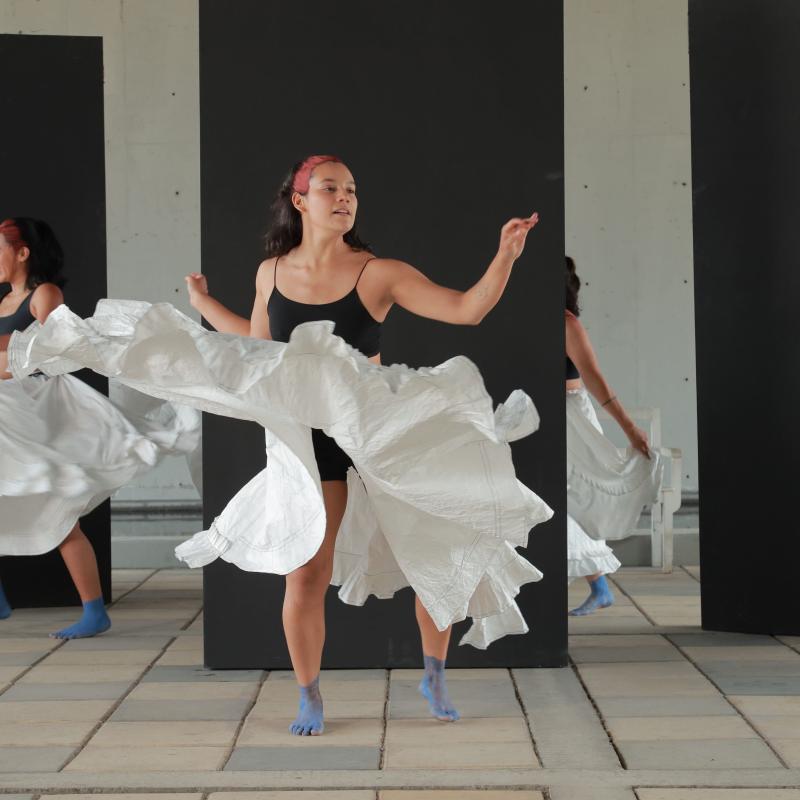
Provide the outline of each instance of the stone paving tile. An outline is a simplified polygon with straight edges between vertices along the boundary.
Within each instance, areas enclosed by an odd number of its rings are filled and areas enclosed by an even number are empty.
[[[308,743],[308,747],[237,747],[225,767],[225,771],[299,770],[374,770],[378,768],[380,760],[380,749],[376,747],[340,747],[322,744],[323,737],[301,737]]]
[[[209,800],[375,800],[375,792],[371,790],[305,790],[301,792],[276,790],[274,791],[230,792],[214,792],[209,795]]]
[[[0,638],[0,653],[6,654],[13,653],[23,653],[36,652],[43,654],[57,647],[61,643],[56,640],[43,637],[14,637],[5,635]],[[6,621],[2,623],[5,625]]]
[[[591,695],[596,698],[613,696],[646,697],[653,695],[712,696],[718,694],[716,688],[693,666],[686,662],[660,662],[656,663],[614,664],[592,664],[580,665],[579,671]]]
[[[307,747],[306,738],[289,735],[288,730],[294,717],[279,719],[263,719],[248,717],[237,741],[238,747]],[[325,742],[336,746],[361,747],[380,747],[383,734],[383,720],[378,718],[372,719],[335,719],[331,720],[326,718],[325,733]]]
[[[99,721],[109,710],[112,706],[114,701],[108,700],[73,700],[60,702],[38,701],[8,702],[0,703],[0,732],[3,724],[25,722],[64,722]]]
[[[682,741],[629,741],[617,742],[625,760],[627,769],[685,770],[706,768],[732,770],[739,769],[778,768],[782,766],[776,757],[762,741],[754,739],[713,739],[691,740],[686,739]]]
[[[17,665],[15,666],[6,666],[0,667],[0,684],[10,683],[23,674],[23,673],[27,667],[24,665]]]
[[[615,787],[579,786],[564,786],[550,787],[549,794],[549,800],[638,800],[632,789]]]
[[[131,682],[99,682],[97,683],[61,683],[51,684],[33,683],[23,684],[17,683],[0,696],[0,703],[16,701],[91,700],[118,699],[130,688]]]
[[[56,772],[74,751],[74,747],[61,747],[7,747],[0,749],[0,773],[7,772]]]
[[[734,661],[739,662],[746,661],[767,662],[771,664],[775,662],[794,663],[800,667],[800,655],[787,647],[781,647],[752,645],[735,647],[726,646],[704,647],[684,647],[683,652],[692,660],[696,662],[704,669],[705,662],[724,661]]]
[[[747,716],[758,715],[785,715],[800,716],[800,696],[784,696],[754,695],[750,696],[736,695],[729,695],[728,699]]]
[[[397,746],[418,745],[423,742],[434,749],[452,744],[481,742],[494,743],[530,743],[530,734],[524,719],[520,718],[501,717],[497,718],[463,718],[455,724],[443,723],[431,717],[427,719],[409,719],[389,720],[386,731],[386,748],[391,749]]]
[[[800,716],[796,715],[750,715],[748,718],[763,736],[769,740],[774,739],[800,739]]]
[[[47,800],[201,800],[202,793],[179,792],[181,793],[120,793],[64,794],[46,794]],[[5,796],[3,800],[7,800]]]
[[[546,768],[613,769],[620,768],[619,760],[596,712],[574,672],[567,669],[514,669],[514,673],[522,701],[527,713],[542,763]]]
[[[130,772],[195,771],[205,772],[219,770],[229,751],[229,747],[192,747],[95,747],[90,743],[79,755],[64,768],[64,772],[89,772],[93,773]]]
[[[760,788],[754,789],[732,788],[697,789],[689,788],[677,788],[643,789],[639,788],[637,792],[640,800],[800,800],[800,789],[776,789]]]
[[[594,698],[604,718],[647,716],[665,717],[669,716],[684,717],[721,715],[736,715],[736,711],[722,695],[710,696],[675,696],[650,695],[631,697],[598,697]]]
[[[259,683],[265,673],[260,670],[210,670],[200,666],[155,666],[142,678],[142,683],[155,682],[161,683],[178,682],[244,682]]]
[[[121,682],[125,681],[131,682],[137,679],[143,671],[144,667],[136,666],[98,664],[68,665],[50,665],[44,663],[35,667],[18,681],[19,685],[43,684],[48,685],[66,684],[71,685],[86,683],[92,684]]]
[[[457,680],[485,680],[502,681],[508,679],[509,675],[508,669],[504,668],[447,668],[447,683]],[[391,671],[392,680],[414,681],[418,684],[424,675],[424,670],[420,668],[413,669],[396,669]]]
[[[380,669],[366,669],[364,670],[322,670],[320,674],[320,685],[327,681],[365,681],[372,680],[386,682],[386,670]],[[297,684],[293,671],[271,671],[267,680],[270,682],[281,681],[289,681],[296,686]]]
[[[386,769],[459,769],[463,770],[480,769],[538,769],[539,764],[530,741],[526,742],[456,742],[435,747],[424,744],[387,746],[384,765]]]
[[[623,717],[613,718],[608,721],[608,728],[616,742],[627,741],[670,741],[716,739],[758,739],[757,735],[747,723],[738,716],[703,716],[681,717]]]
[[[126,699],[111,717],[111,721],[194,721],[241,720],[252,702],[246,699],[228,699],[172,700],[136,700]]]
[[[0,652],[0,668],[17,667],[26,667],[31,665],[36,661],[42,658],[47,653],[39,651],[30,651],[26,652]]]
[[[97,719],[79,722],[28,722],[0,726],[0,748],[25,747],[49,747],[53,746],[74,747],[79,746],[97,723]]]
[[[695,579],[699,581],[701,577],[701,569],[699,565],[683,565],[683,569],[687,572]]]
[[[710,676],[726,695],[779,695],[796,696],[800,695],[800,676],[771,676],[767,674],[750,677],[731,677],[710,673]]]
[[[510,678],[507,673],[501,680],[489,679],[472,681],[467,679],[456,680],[448,684],[450,698],[463,717],[493,717],[518,716],[522,713]],[[430,716],[427,702],[418,691],[418,680],[397,680],[392,676],[390,688],[389,717],[394,719],[409,718],[422,718]]]
[[[678,633],[669,635],[669,639],[681,647],[720,647],[768,646],[781,647],[780,643],[772,637],[765,635],[704,631],[699,631],[695,633]]]
[[[103,725],[90,742],[90,747],[193,746],[230,746],[234,743],[239,721],[182,721],[170,720],[168,721],[109,721]]]
[[[433,789],[415,790],[382,790],[379,794],[379,800],[525,800],[544,800],[544,796],[541,792],[534,790],[449,790]],[[292,797],[285,800],[294,800]]]
[[[594,646],[586,647],[578,644],[570,648],[569,654],[571,659],[577,664],[592,663],[629,663],[634,662],[681,661],[685,660],[679,651],[673,647],[638,645],[633,644],[627,647],[602,647]]]
[[[156,636],[116,636],[117,631],[113,631],[113,635],[107,635],[91,638],[71,640],[63,648],[72,652],[79,651],[103,651],[120,650],[127,651],[131,650],[136,651],[147,650],[157,652],[169,643],[173,637],[164,635]]]
[[[41,666],[53,667],[58,666],[90,666],[95,665],[116,666],[123,665],[145,667],[155,660],[160,651],[156,650],[81,650],[75,650],[65,647],[49,655]]]
[[[126,702],[137,700],[218,700],[229,699],[254,700],[257,690],[257,684],[238,682],[211,682],[191,683],[139,683],[126,698]]]
[[[3,794],[3,800],[33,800],[34,795],[14,794]]]

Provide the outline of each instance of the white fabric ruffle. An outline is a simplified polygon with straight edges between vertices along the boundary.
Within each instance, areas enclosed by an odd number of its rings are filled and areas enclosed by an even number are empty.
[[[591,539],[569,513],[567,519],[567,573],[570,581],[576,578],[589,576],[597,574],[610,574],[615,572],[622,566],[610,547],[602,540]]]
[[[567,511],[590,538],[600,540],[617,540],[631,535],[644,506],[653,503],[656,499],[662,482],[663,462],[658,452],[651,451],[650,460],[631,447],[621,451],[604,435],[586,389],[567,390],[566,405],[567,443]]]
[[[0,381],[0,555],[36,555],[50,551],[60,544],[80,518],[137,476],[153,467],[165,455],[187,455],[198,447],[200,432],[200,415],[196,410],[155,401],[126,389],[122,405],[108,399],[78,379],[68,375],[52,377],[37,375]]]
[[[331,321],[299,325],[288,344],[209,332],[168,304],[151,305],[134,301],[100,301],[94,317],[83,321],[62,305],[42,325],[14,335],[9,347],[10,369],[19,376],[38,368],[52,375],[85,366],[154,396],[226,416],[256,421],[266,429],[267,466],[237,493],[208,531],[197,534],[175,552],[191,566],[201,566],[220,556],[246,570],[285,574],[307,562],[317,551],[324,536],[325,514],[310,428],[323,429],[351,457],[359,473],[350,473],[348,504],[337,542],[333,579],[345,603],[363,603],[370,594],[386,597],[410,584],[440,629],[471,615],[476,620],[461,642],[484,647],[503,635],[528,631],[514,599],[521,585],[543,576],[513,549],[527,545],[529,529],[553,516],[550,508],[515,477],[508,442],[535,431],[539,420],[530,398],[517,390],[495,413],[476,366],[461,356],[435,367],[416,370],[403,365],[377,366],[334,334]]]

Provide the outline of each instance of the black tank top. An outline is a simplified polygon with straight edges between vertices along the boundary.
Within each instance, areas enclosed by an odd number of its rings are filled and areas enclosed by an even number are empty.
[[[30,310],[31,299],[34,292],[32,290],[18,307],[16,311],[9,315],[4,316],[0,316],[0,335],[7,335],[16,331],[20,331],[25,329],[36,320]],[[12,291],[10,287],[6,291],[0,290],[0,301]]]
[[[566,380],[578,379],[580,378],[580,374],[577,368],[574,363],[569,356],[566,356]]]
[[[372,317],[363,304],[357,291],[358,283],[367,265],[375,257],[370,257],[364,264],[354,287],[347,295],[333,302],[318,304],[310,304],[298,302],[285,297],[278,289],[276,280],[279,257],[277,257],[274,270],[274,287],[267,304],[271,337],[275,341],[288,342],[292,332],[297,325],[309,321],[329,320],[335,323],[334,333],[369,358],[380,353],[380,334],[381,324]]]

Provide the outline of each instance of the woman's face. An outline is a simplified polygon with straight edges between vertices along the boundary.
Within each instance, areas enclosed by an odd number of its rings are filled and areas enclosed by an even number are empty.
[[[295,204],[304,216],[304,221],[319,227],[334,230],[342,235],[351,230],[354,224],[358,204],[354,179],[348,168],[343,164],[335,162],[326,162],[316,167],[311,175],[309,189],[306,195],[295,195]]]
[[[21,268],[24,268],[27,248],[22,248],[17,252],[7,241],[4,235],[0,233],[0,283],[11,282],[16,276]]]

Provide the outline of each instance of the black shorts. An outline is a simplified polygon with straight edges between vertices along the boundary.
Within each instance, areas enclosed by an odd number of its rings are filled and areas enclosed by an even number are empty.
[[[320,429],[312,429],[312,439],[315,457],[318,467],[321,481],[341,480],[345,482],[348,469],[354,465],[349,457],[337,444],[333,438],[329,437]]]

